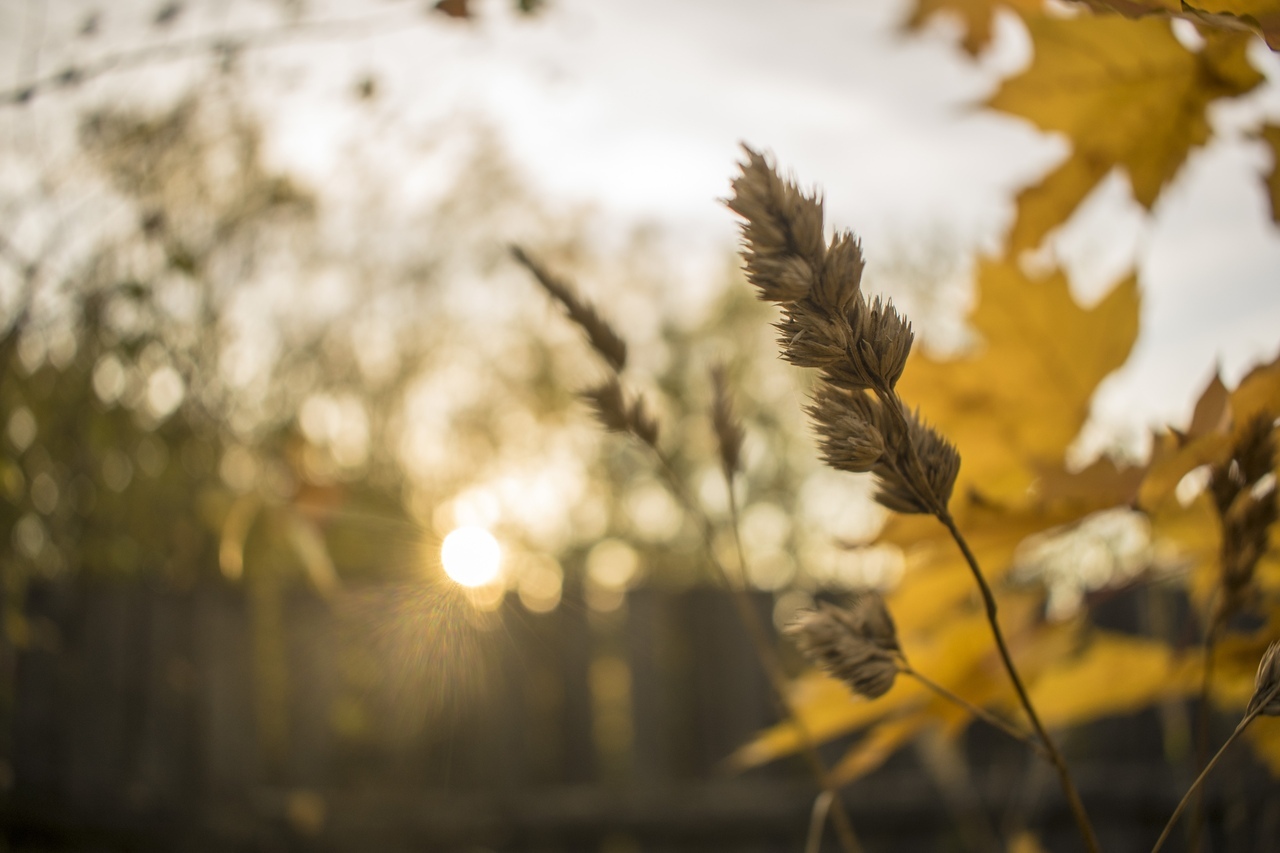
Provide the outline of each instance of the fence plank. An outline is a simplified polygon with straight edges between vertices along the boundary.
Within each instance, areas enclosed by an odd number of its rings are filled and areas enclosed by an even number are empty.
[[[590,672],[593,644],[581,579],[573,574],[565,579],[562,602],[557,610],[559,634],[557,638],[563,683],[562,728],[563,748],[561,781],[567,783],[587,783],[596,779],[596,761],[593,729]]]
[[[757,732],[777,721],[766,678],[755,647],[730,594],[711,588],[694,588],[685,593],[681,612],[691,645],[695,692],[697,774],[701,776],[722,772],[724,760]],[[750,604],[764,625],[770,626],[771,597],[766,593],[748,593]]]
[[[789,761],[737,779],[720,774],[724,757],[774,717],[766,683],[731,600],[718,590],[636,590],[627,598],[625,617],[593,618],[572,583],[559,610],[533,615],[509,597],[487,630],[475,627],[460,604],[431,594],[406,609],[404,590],[380,589],[360,595],[358,613],[301,595],[285,600],[291,731],[286,774],[276,781],[263,778],[254,718],[252,648],[246,600],[239,591],[212,583],[187,593],[79,580],[73,584],[32,586],[25,610],[37,638],[16,657],[12,739],[13,797],[0,800],[0,818],[42,849],[172,849],[176,814],[201,849],[370,849],[455,849],[477,844],[510,851],[615,850],[747,850],[796,849],[812,802],[814,784]],[[1161,761],[1151,721],[1138,716],[1084,726],[1068,744],[1101,835],[1119,850],[1149,841],[1181,790]],[[911,761],[897,760],[851,789],[853,812],[868,841],[929,850],[954,834]],[[1276,785],[1247,750],[1238,750],[1226,775],[1207,790],[1212,831],[1231,846],[1274,835]],[[598,772],[591,663],[621,653],[630,669],[633,747],[630,776]],[[968,733],[970,753],[982,753],[973,781],[987,803],[1009,804],[1009,778],[1028,758],[1013,745],[976,750],[992,736],[977,728]],[[1050,847],[1073,838],[1068,814],[1050,786],[1035,811],[1035,828]],[[368,699],[370,722],[354,734],[334,730],[332,709],[354,692]],[[317,792],[325,811],[304,835],[305,820],[286,820],[299,787]],[[753,603],[767,620],[771,597],[760,593]],[[378,638],[393,628],[400,632],[392,643]]]
[[[66,621],[67,590],[47,584],[34,584],[27,590],[25,614],[31,640],[16,653],[14,680],[12,754],[15,794],[23,802],[61,803],[65,795],[67,743],[66,709],[67,699],[67,642],[60,625]]]
[[[182,808],[199,791],[195,693],[197,675],[193,658],[193,597],[187,593],[177,593],[148,588],[145,611],[146,661],[150,662],[143,674],[142,734],[137,748],[136,777],[141,797],[148,806],[172,810]]]
[[[72,716],[67,766],[68,799],[73,808],[89,813],[97,811],[108,813],[136,805],[139,795],[135,773],[138,751],[142,741],[142,722],[150,657],[146,594],[143,587],[112,585],[81,587],[74,618],[77,624],[65,631],[73,664],[72,701],[64,711]]]
[[[626,598],[627,615],[625,648],[632,681],[633,756],[632,767],[637,784],[648,787],[664,785],[677,776],[676,765],[671,754],[674,738],[679,727],[676,691],[672,684],[674,667],[670,631],[670,596],[649,588],[631,589]]]
[[[195,641],[194,655],[197,672],[197,695],[203,784],[211,794],[245,791],[262,777],[254,713],[252,662],[252,642],[246,605],[243,595],[214,583],[200,588],[194,610]]]
[[[288,598],[285,622],[286,648],[289,676],[289,746],[286,765],[286,779],[293,785],[310,789],[337,783],[331,772],[334,762],[331,717],[339,686],[337,663],[339,637],[336,618],[329,605],[323,600],[304,592]]]

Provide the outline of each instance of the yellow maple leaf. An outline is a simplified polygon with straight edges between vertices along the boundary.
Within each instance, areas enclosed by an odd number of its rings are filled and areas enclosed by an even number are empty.
[[[975,351],[960,359],[943,361],[914,353],[898,386],[898,392],[958,447],[962,461],[956,495],[974,488],[990,501],[1024,502],[1040,468],[1060,466],[1066,451],[1088,417],[1091,398],[1100,380],[1125,362],[1138,332],[1139,295],[1135,277],[1126,278],[1093,308],[1082,308],[1072,299],[1065,276],[1058,271],[1040,280],[1030,279],[1012,260],[982,260],[977,273],[979,303],[970,320],[982,339]]]
[[[1213,100],[1247,93],[1263,80],[1244,55],[1250,36],[1245,33],[1210,33],[1202,50],[1192,52],[1175,38],[1167,20],[1156,18],[1134,21],[1108,17],[1051,18],[1041,16],[1027,21],[1035,52],[1031,67],[1004,83],[988,106],[1028,119],[1043,130],[1067,135],[1072,148],[1070,156],[1040,183],[1018,196],[1018,218],[1010,242],[1014,251],[1036,246],[1048,231],[1063,222],[1111,168],[1120,167],[1127,171],[1135,199],[1150,208],[1164,185],[1173,178],[1193,147],[1203,145],[1211,136],[1205,109]]]

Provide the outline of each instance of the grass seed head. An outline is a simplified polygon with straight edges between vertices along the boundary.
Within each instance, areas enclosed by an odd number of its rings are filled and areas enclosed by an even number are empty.
[[[584,331],[592,347],[610,366],[615,372],[620,372],[625,368],[627,359],[627,347],[625,341],[596,310],[590,303],[580,297],[569,284],[553,276],[519,246],[512,246],[510,250],[513,257],[529,271],[548,294],[563,306],[570,319]]]
[[[748,276],[764,300],[781,303],[784,317],[776,325],[782,357],[793,365],[821,370],[824,383],[808,410],[816,423],[824,462],[840,470],[875,473],[878,485],[877,500],[888,509],[908,513],[934,513],[947,507],[959,469],[959,455],[949,442],[903,406],[894,389],[904,370],[915,338],[912,325],[887,299],[867,300],[860,290],[865,261],[859,241],[849,232],[838,233],[828,246],[822,242],[822,206],[816,195],[803,194],[792,181],[784,180],[762,154],[746,147],[747,158],[734,182],[729,207],[744,218],[742,251]]]
[[[814,290],[814,300],[835,315],[845,315],[860,298],[860,283],[865,264],[860,243],[852,233],[847,231],[836,234],[827,251],[823,272]]]
[[[741,425],[735,417],[725,369],[723,365],[717,365],[712,370],[712,378],[714,394],[712,412],[712,422],[716,437],[722,468],[728,479],[740,469],[742,447],[744,435]]]
[[[954,446],[921,419],[918,412],[908,411],[894,395],[891,405],[898,405],[900,419],[884,412],[880,418],[887,449],[886,457],[873,469],[877,479],[876,501],[889,510],[904,513],[932,513],[939,507],[945,508],[949,501],[960,466],[960,457]],[[913,454],[920,467],[912,463]]]
[[[838,369],[844,358],[852,336],[847,323],[835,321],[814,309],[814,304],[807,301],[787,306],[781,321],[774,325],[780,334],[778,341],[783,358],[794,366],[829,370]]]
[[[885,455],[886,449],[881,429],[878,403],[862,392],[846,392],[826,382],[821,382],[813,401],[807,410],[815,425],[824,462],[834,468],[856,473],[870,472]]]
[[[1211,471],[1210,490],[1222,527],[1220,555],[1220,578],[1223,594],[1215,607],[1214,623],[1222,623],[1245,605],[1259,562],[1269,548],[1269,529],[1277,520],[1278,512],[1276,487],[1272,475],[1275,456],[1274,424],[1270,415],[1261,415],[1249,421],[1232,450],[1231,457]]]
[[[960,456],[955,447],[936,430],[923,421],[917,411],[909,413],[908,423],[910,438],[922,466],[929,490],[944,508],[949,502],[960,467]]]
[[[742,229],[747,276],[763,300],[784,303],[796,301],[809,295],[815,280],[815,271],[823,269],[826,252],[822,200],[815,194],[806,194],[792,181],[783,179],[761,153],[745,146],[746,161],[740,164],[741,174],[732,183],[733,194],[726,204],[745,220]]]
[[[878,297],[861,312],[857,335],[860,353],[865,364],[864,369],[878,384],[874,387],[893,388],[902,374],[914,340],[914,334],[910,322],[897,311],[891,301],[883,301]]]
[[[627,409],[622,388],[617,378],[611,378],[581,393],[591,405],[599,421],[609,432],[629,432]]]
[[[849,607],[843,608],[827,603],[819,603],[815,609],[803,611],[785,630],[808,660],[834,677],[845,682],[857,694],[872,699],[882,696],[891,688],[898,672],[901,655],[894,624],[881,596],[874,592],[864,592]]]
[[[1261,714],[1269,716],[1280,716],[1280,640],[1271,643],[1261,658],[1255,679],[1255,689],[1246,710],[1246,715],[1261,707]]]
[[[641,398],[628,402],[620,383],[616,377],[611,377],[600,384],[584,391],[582,395],[591,405],[599,421],[608,431],[632,434],[651,446],[656,446],[658,434],[658,423],[648,413]]]

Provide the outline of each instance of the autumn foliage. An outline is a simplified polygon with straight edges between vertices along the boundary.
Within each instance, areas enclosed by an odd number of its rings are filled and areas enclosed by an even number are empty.
[[[1200,397],[1189,427],[1154,434],[1150,458],[1142,463],[1104,456],[1082,468],[1069,462],[1069,450],[1089,416],[1091,399],[1101,380],[1126,362],[1139,331],[1139,269],[1119,280],[1099,303],[1087,308],[1076,303],[1061,270],[1030,272],[1024,256],[1067,222],[1104,177],[1119,169],[1137,202],[1150,211],[1192,152],[1212,138],[1208,107],[1254,90],[1264,79],[1248,60],[1248,49],[1261,35],[1273,49],[1280,44],[1280,6],[1273,2],[1174,4],[1098,0],[1068,11],[1031,2],[993,3],[986,0],[920,0],[907,25],[916,29],[937,13],[958,16],[965,29],[962,46],[975,55],[987,45],[996,8],[1012,9],[1024,22],[1035,52],[1029,68],[1004,82],[987,105],[1067,138],[1071,152],[1036,183],[1017,193],[1015,219],[1001,254],[978,262],[971,324],[981,342],[956,358],[938,359],[916,347],[896,389],[960,450],[962,464],[949,507],[995,590],[1015,658],[1047,726],[1063,728],[1203,693],[1216,709],[1238,715],[1252,696],[1259,657],[1280,634],[1280,557],[1275,548],[1275,424],[1280,412],[1280,359],[1258,366],[1232,390],[1215,377]],[[998,665],[972,579],[947,530],[927,515],[894,515],[878,538],[906,555],[906,578],[887,598],[902,647],[915,666],[972,704],[1017,717],[1017,700]],[[1045,588],[1028,580],[1029,554],[1054,544],[1060,564],[1082,556],[1070,543],[1104,519],[1121,520],[1144,532],[1147,545],[1133,565],[1117,566],[1098,592],[1142,585],[1184,588],[1196,622],[1178,634],[1206,638],[1203,645],[1101,630],[1091,625],[1087,605],[1064,618],[1045,618]],[[847,685],[815,673],[794,685],[801,724],[784,723],[742,748],[736,759],[744,766],[768,761],[797,748],[803,730],[822,740],[861,732],[833,772],[843,782],[867,773],[928,727],[958,734],[972,719],[964,709],[906,678],[874,701],[852,699]],[[1280,776],[1280,726],[1260,724],[1246,732],[1258,756]],[[1280,188],[1276,167],[1265,177],[1273,217],[1280,221]],[[1276,154],[1280,130],[1264,125],[1256,135]],[[1190,21],[1194,32],[1175,34],[1172,20]],[[1230,621],[1248,611],[1252,622]]]

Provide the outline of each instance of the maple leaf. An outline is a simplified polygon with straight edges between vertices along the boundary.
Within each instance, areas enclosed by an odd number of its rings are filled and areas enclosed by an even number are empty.
[[[1209,33],[1200,52],[1189,50],[1174,37],[1168,21],[1156,18],[1134,21],[1108,17],[1053,18],[1035,17],[1026,23],[1036,52],[1030,68],[1006,81],[987,105],[1029,120],[1045,131],[1064,133],[1072,145],[1071,155],[1039,184],[1024,191],[1018,198],[1018,218],[1009,242],[1014,251],[1034,247],[1053,228],[1063,222],[1104,176],[1117,166],[1127,171],[1135,199],[1150,208],[1164,185],[1173,179],[1192,148],[1205,144],[1211,135],[1205,108],[1215,100],[1247,93],[1263,80],[1244,55],[1251,36],[1243,33]]]

